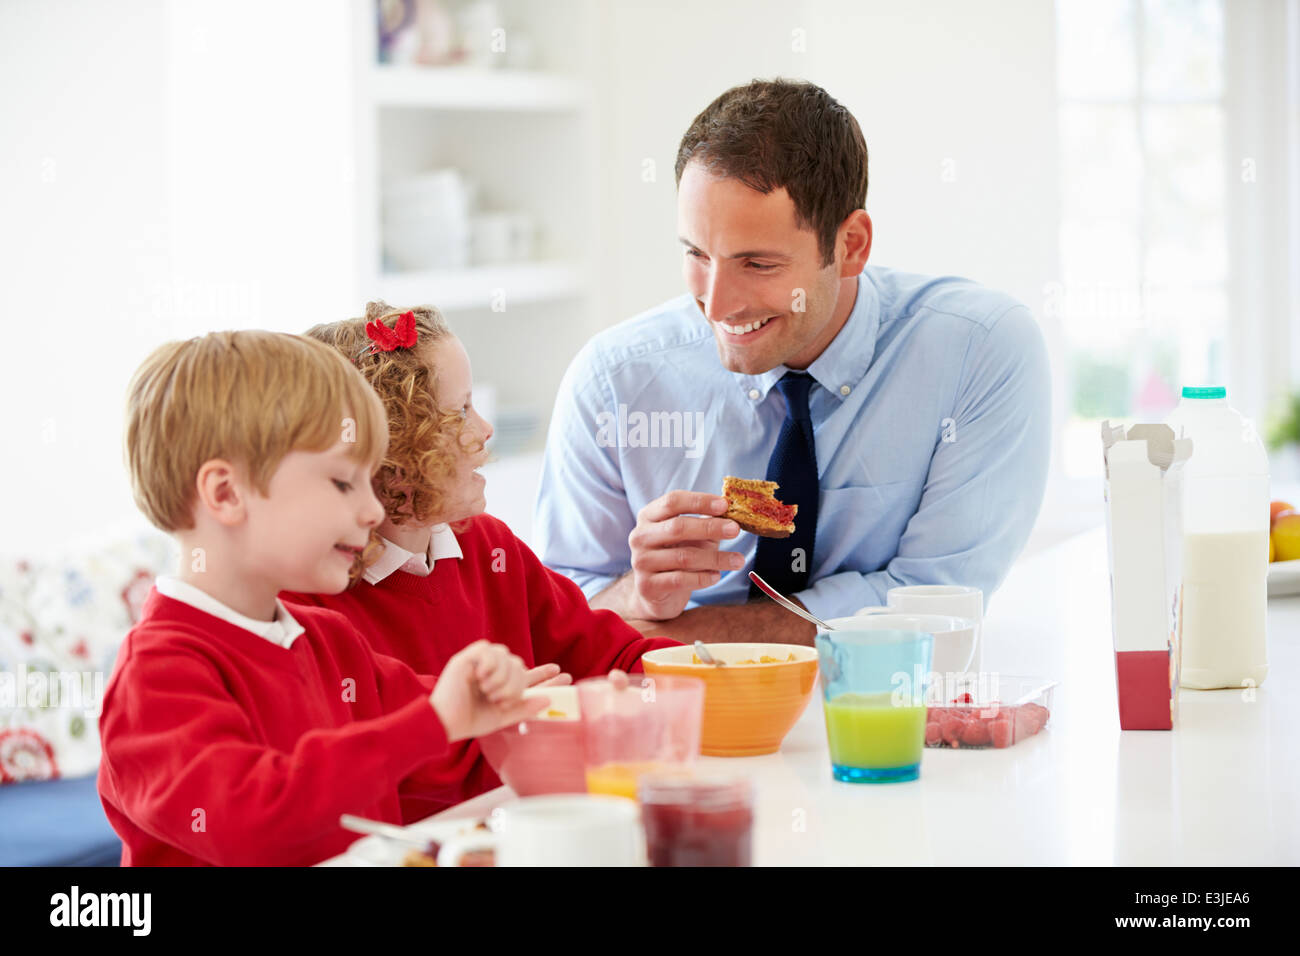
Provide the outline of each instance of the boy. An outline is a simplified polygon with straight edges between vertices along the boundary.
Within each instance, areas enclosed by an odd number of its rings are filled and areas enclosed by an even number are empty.
[[[451,659],[436,681],[374,651],[344,616],[324,609],[295,607],[292,616],[275,595],[282,590],[336,592],[344,588],[384,510],[371,491],[370,476],[386,451],[388,428],[382,407],[368,385],[342,358],[321,343],[275,332],[223,332],[160,347],[138,370],[129,388],[126,451],[135,499],[150,521],[179,538],[183,562],[179,577],[159,577],[136,626],[125,639],[105,695],[100,726],[103,750],[98,786],[110,822],[124,841],[123,864],[311,864],[339,853],[355,838],[337,825],[343,812],[399,824],[401,795],[414,792],[454,802],[462,784],[448,745],[516,722],[546,706],[544,699],[519,697],[527,679],[521,660],[499,645],[478,641]]]

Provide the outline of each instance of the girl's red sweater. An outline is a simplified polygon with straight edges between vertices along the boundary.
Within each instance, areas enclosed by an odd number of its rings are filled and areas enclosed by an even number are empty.
[[[364,581],[337,595],[313,595],[285,591],[279,596],[294,607],[307,603],[336,610],[347,616],[378,652],[400,659],[422,675],[438,675],[455,652],[480,638],[507,645],[530,667],[555,662],[576,680],[605,674],[612,669],[639,671],[641,654],[659,647],[680,646],[676,640],[644,637],[610,610],[591,610],[581,589],[566,576],[550,570],[498,519],[484,513],[470,519],[456,534],[463,557],[439,559],[427,578],[396,571],[374,585]],[[465,775],[466,789],[478,794],[501,784],[474,741],[451,746]],[[403,818],[409,823],[445,808],[450,804],[413,795],[403,799]]]

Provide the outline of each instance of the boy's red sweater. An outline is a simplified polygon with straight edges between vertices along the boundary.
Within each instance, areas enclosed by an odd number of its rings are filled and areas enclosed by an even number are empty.
[[[338,854],[358,837],[339,828],[342,813],[400,823],[400,797],[410,792],[445,801],[465,800],[462,775],[449,748],[445,730],[429,701],[430,679],[419,677],[402,662],[374,652],[345,617],[325,609],[295,606],[291,612],[306,630],[286,649],[250,632],[153,590],[145,602],[142,618],[125,639],[106,690],[99,724],[103,750],[97,786],[109,820],[124,843],[122,865],[307,865]]]
[[[423,675],[438,675],[454,653],[480,638],[506,645],[530,667],[555,662],[576,680],[605,674],[612,669],[639,671],[641,654],[659,647],[680,646],[674,639],[644,637],[610,610],[592,610],[580,588],[568,578],[545,567],[533,552],[500,520],[484,513],[470,519],[456,535],[463,557],[438,560],[427,578],[396,571],[375,585],[364,581],[338,595],[283,593],[279,596],[295,608],[305,602],[344,613],[379,652],[398,658]],[[500,780],[483,757],[476,741],[453,744],[468,792],[480,793],[500,785]],[[403,819],[411,823],[450,804],[413,795],[403,798]]]

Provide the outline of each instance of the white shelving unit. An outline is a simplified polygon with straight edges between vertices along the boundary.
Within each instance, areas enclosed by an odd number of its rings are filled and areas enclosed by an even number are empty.
[[[525,262],[513,264],[471,267],[460,270],[381,273],[376,280],[378,294],[387,301],[394,303],[417,303],[432,302],[447,313],[479,309],[491,309],[503,300],[506,308],[560,300],[582,298],[585,294],[581,269],[572,264],[563,262]]]
[[[394,305],[434,304],[444,313],[471,355],[477,384],[494,388],[500,410],[515,420],[535,413],[541,427],[527,447],[539,447],[558,382],[570,358],[595,330],[596,284],[590,280],[595,253],[597,173],[596,86],[591,55],[601,16],[596,0],[547,0],[546,4],[497,0],[502,29],[527,33],[537,56],[530,69],[380,64],[374,0],[353,0],[355,16],[357,264],[358,286],[364,298],[382,298]],[[382,208],[385,185],[413,175],[453,167],[478,186],[479,209],[527,214],[537,226],[536,259],[451,270],[396,271],[384,268]],[[447,0],[451,11],[461,4]]]
[[[382,107],[404,107],[445,110],[511,111],[526,110],[551,111],[573,111],[585,108],[590,98],[586,89],[572,78],[534,71],[464,67],[426,67],[375,64],[372,68],[371,87],[375,104]]]

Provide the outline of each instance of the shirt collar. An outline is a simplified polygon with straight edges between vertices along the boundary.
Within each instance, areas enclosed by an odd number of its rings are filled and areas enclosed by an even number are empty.
[[[833,340],[806,371],[834,397],[841,400],[846,396],[845,387],[851,392],[864,377],[872,361],[880,325],[880,311],[878,295],[865,270],[859,274],[856,299],[846,322]],[[783,364],[760,375],[736,375],[741,387],[748,398],[759,401],[765,399],[769,391],[790,369]]]
[[[422,577],[428,576],[432,571],[433,563],[442,558],[462,558],[463,554],[455,535],[448,524],[433,525],[428,553],[416,554],[405,549],[384,537],[379,536],[385,547],[380,557],[362,573],[364,578],[369,584],[377,584],[398,570]]]
[[[297,637],[306,631],[302,625],[294,619],[282,602],[277,597],[275,619],[270,622],[249,618],[198,588],[176,577],[160,575],[155,579],[155,587],[160,593],[264,638],[276,645],[288,649]]]

